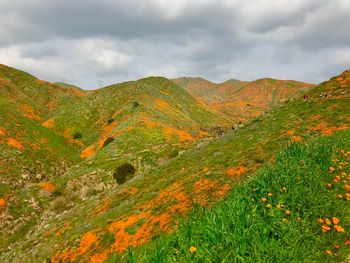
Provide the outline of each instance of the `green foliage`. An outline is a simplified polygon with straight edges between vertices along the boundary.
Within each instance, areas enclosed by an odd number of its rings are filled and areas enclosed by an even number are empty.
[[[83,137],[82,133],[80,132],[74,132],[72,136],[73,136],[73,139],[79,139]]]
[[[108,121],[108,124],[110,124],[114,122],[116,120],[114,118],[110,118]]]
[[[113,137],[109,137],[104,141],[103,146],[104,147],[105,147],[109,144],[114,141],[114,138]]]
[[[118,184],[122,184],[126,182],[128,180],[134,175],[136,171],[133,165],[129,163],[125,163],[117,167],[113,175],[113,177],[117,182]]]

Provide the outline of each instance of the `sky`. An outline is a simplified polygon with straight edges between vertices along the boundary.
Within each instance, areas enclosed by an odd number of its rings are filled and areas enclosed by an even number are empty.
[[[0,63],[26,71],[42,79],[54,82],[61,81],[71,83],[86,89],[94,89],[107,85],[154,75],[172,78],[183,76],[200,76],[214,82],[222,82],[229,79],[251,80],[267,77],[298,80],[313,83],[319,83],[350,68],[350,0],[167,0],[15,0],[0,0]]]

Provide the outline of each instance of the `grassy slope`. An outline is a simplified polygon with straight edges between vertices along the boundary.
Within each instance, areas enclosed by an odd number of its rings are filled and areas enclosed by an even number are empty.
[[[209,209],[196,208],[174,234],[161,236],[154,241],[134,251],[130,251],[123,261],[134,262],[340,262],[345,259],[349,252],[349,240],[350,220],[349,216],[350,208],[350,192],[344,188],[350,181],[350,167],[346,163],[350,162],[350,143],[350,131],[345,131],[329,137],[318,138],[306,144],[302,143],[294,143],[278,155],[274,163],[258,171],[254,177],[246,182],[239,185],[220,203]],[[322,232],[322,226],[327,226],[326,218],[332,221],[329,232]],[[340,182],[334,183],[336,176],[341,178]],[[115,255],[110,258],[109,262],[115,262]],[[336,167],[335,172],[330,172],[330,167]],[[334,218],[340,219],[337,224]],[[339,226],[338,231],[335,223]],[[345,229],[343,234],[341,228]],[[330,183],[331,187],[326,186]]]
[[[134,251],[130,250],[122,259],[137,262],[233,262],[335,262],[341,262],[349,252],[348,242],[350,225],[349,210],[350,190],[348,186],[350,180],[348,163],[350,159],[350,132],[346,131],[350,126],[350,107],[348,103],[350,96],[350,70],[323,83],[308,93],[309,99],[304,101],[295,101],[273,111],[271,115],[261,118],[258,125],[263,131],[259,136],[266,139],[264,149],[269,149],[269,153],[276,151],[278,133],[290,136],[294,143],[277,155],[275,162],[260,170],[252,178],[236,187],[223,202],[208,211],[197,207],[173,235],[164,235],[149,244]],[[316,220],[334,217],[340,219],[340,225],[346,230],[340,234],[331,223],[330,231],[323,233],[322,228],[327,222],[320,223]],[[256,123],[243,128],[245,135],[249,134],[254,137]],[[109,259],[109,263],[121,258],[114,253]],[[212,142],[214,147],[223,150],[218,144],[220,140]],[[190,246],[197,248],[196,252],[190,253]],[[254,160],[254,151],[247,155]],[[230,145],[235,145],[232,136]],[[335,171],[330,170],[330,167],[336,167]],[[266,203],[261,199],[266,198]],[[334,246],[340,245],[339,249]],[[213,161],[208,162],[213,165]],[[271,208],[266,207],[270,204]]]
[[[199,144],[196,148],[144,172],[122,186],[109,188],[101,193],[89,195],[70,210],[57,216],[22,242],[11,252],[4,254],[5,259],[9,257],[17,250],[21,251],[21,260],[35,257],[39,260],[52,254],[54,263],[60,259],[72,259],[80,261],[103,260],[115,250],[119,255],[129,246],[136,246],[148,242],[159,233],[170,231],[179,223],[179,215],[184,215],[196,206],[205,206],[224,197],[230,188],[263,165],[274,159],[277,153],[292,141],[308,141],[323,135],[330,135],[335,132],[349,127],[350,106],[347,99],[349,95],[349,80],[347,72],[342,75],[348,81],[341,88],[341,98],[331,90],[327,99],[320,99],[318,89],[322,89],[326,86],[337,87],[340,80],[333,79],[310,92],[310,99],[292,101],[254,120],[248,125],[218,139]],[[83,167],[77,167],[71,171],[73,174]],[[35,247],[30,245],[34,240],[38,243]]]

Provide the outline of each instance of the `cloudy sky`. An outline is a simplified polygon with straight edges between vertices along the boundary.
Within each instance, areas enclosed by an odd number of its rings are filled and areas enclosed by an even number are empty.
[[[181,76],[201,76],[217,83],[231,78],[250,80],[265,77],[272,77],[282,79],[293,79],[317,83],[350,68],[350,0],[164,0],[17,0],[0,0],[0,62],[29,72],[44,80],[69,82],[86,89],[92,89],[103,85],[135,79],[151,75],[161,75],[171,78]]]

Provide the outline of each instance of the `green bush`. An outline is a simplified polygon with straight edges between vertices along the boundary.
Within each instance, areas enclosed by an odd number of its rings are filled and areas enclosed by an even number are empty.
[[[103,146],[104,147],[111,143],[113,140],[114,142],[114,138],[113,137],[109,137],[104,141]]]
[[[118,184],[122,184],[124,183],[133,177],[136,171],[133,165],[129,163],[125,163],[117,167],[113,175],[113,177],[117,182]]]
[[[80,132],[74,132],[72,136],[73,136],[73,139],[78,139],[83,137],[82,133]]]
[[[112,118],[108,120],[108,124],[110,124],[114,122],[115,120],[116,119]]]

